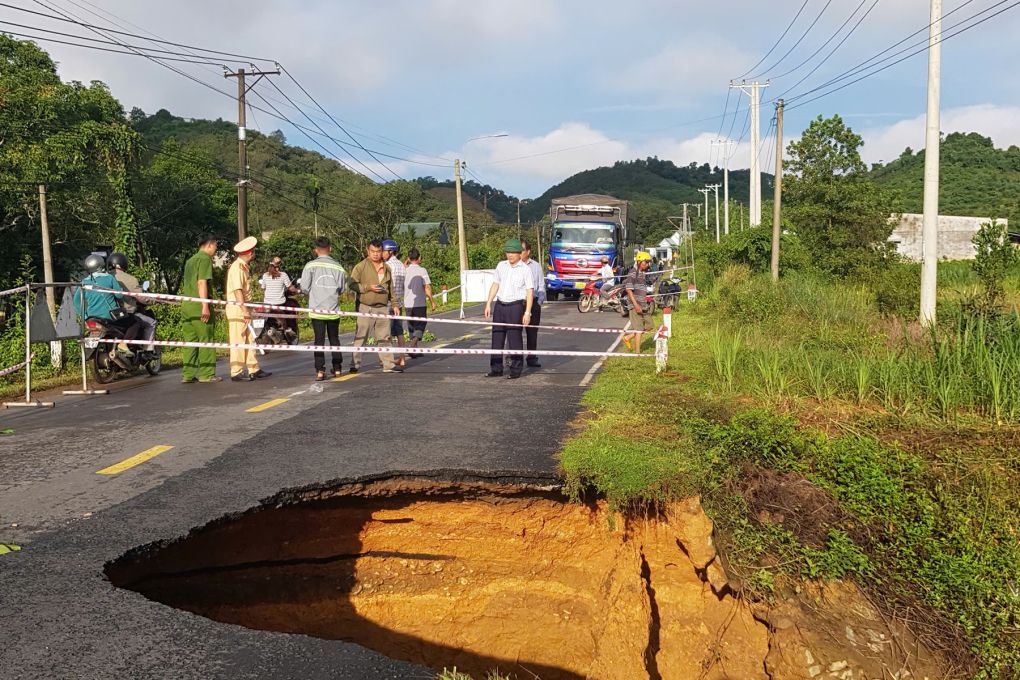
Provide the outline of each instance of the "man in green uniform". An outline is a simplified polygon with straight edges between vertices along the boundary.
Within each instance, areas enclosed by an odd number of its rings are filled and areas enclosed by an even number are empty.
[[[197,297],[211,299],[211,282],[213,270],[213,258],[217,249],[217,241],[211,234],[203,234],[199,240],[199,251],[186,262],[179,293],[184,296]],[[219,382],[221,378],[216,375],[216,349],[187,347],[183,351],[182,383],[205,383]],[[213,342],[213,321],[209,303],[186,301],[181,303],[181,310],[184,321],[183,328],[184,340],[191,342]]]

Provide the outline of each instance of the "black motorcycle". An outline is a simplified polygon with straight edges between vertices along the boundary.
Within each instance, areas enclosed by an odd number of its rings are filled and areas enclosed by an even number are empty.
[[[125,329],[118,324],[119,319],[107,319],[91,317],[85,320],[87,333],[83,340],[85,350],[86,360],[92,363],[95,380],[101,384],[107,384],[120,377],[131,375],[143,367],[149,375],[156,376],[161,371],[161,347],[156,346],[151,352],[137,345],[133,345],[133,356],[120,352],[116,346],[125,338]]]

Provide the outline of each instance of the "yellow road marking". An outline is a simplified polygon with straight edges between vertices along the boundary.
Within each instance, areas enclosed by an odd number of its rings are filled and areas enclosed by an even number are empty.
[[[97,471],[97,474],[106,475],[112,475],[117,474],[140,464],[160,454],[170,450],[175,447],[167,445],[158,445],[153,447],[106,468]]]
[[[349,374],[331,379],[332,382],[340,382],[356,378],[358,374]]]
[[[258,413],[287,402],[291,399],[287,398],[277,398],[279,399],[274,399],[250,408],[245,411],[249,413]]]

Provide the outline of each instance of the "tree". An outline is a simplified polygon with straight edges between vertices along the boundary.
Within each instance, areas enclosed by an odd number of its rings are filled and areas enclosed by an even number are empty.
[[[55,260],[72,269],[83,253],[100,243],[114,243],[131,253],[138,247],[128,175],[135,161],[136,136],[127,124],[122,107],[102,83],[61,82],[51,58],[35,45],[0,34],[0,91],[2,98],[0,121],[0,238],[4,239],[5,250],[0,257],[0,282],[12,280],[24,254],[39,262],[40,252],[37,224],[37,184],[50,185],[48,210],[53,234]]]
[[[869,180],[859,150],[864,141],[837,116],[825,120],[820,115],[804,132],[800,140],[789,143],[784,188],[789,222],[808,250],[814,254],[819,267],[839,275],[845,275],[883,263],[890,252],[888,242],[892,229],[890,218],[890,200],[887,194]]]
[[[977,252],[973,264],[973,270],[982,283],[982,293],[976,297],[972,304],[979,313],[991,314],[997,312],[1005,297],[1004,282],[1009,273],[1015,268],[1020,258],[1017,249],[1010,241],[1008,231],[1003,223],[988,223],[982,225],[972,240]]]

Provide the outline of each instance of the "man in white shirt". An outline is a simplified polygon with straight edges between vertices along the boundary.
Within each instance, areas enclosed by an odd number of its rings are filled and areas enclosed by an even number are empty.
[[[534,302],[530,321],[525,330],[526,340],[526,348],[529,353],[526,358],[527,367],[536,368],[542,367],[537,357],[530,353],[537,349],[538,331],[541,321],[541,312],[546,296],[545,280],[541,265],[536,261],[530,258],[531,252],[530,242],[521,239],[522,250],[521,259],[528,267],[533,277],[534,289]]]
[[[416,348],[422,339],[426,328],[427,309],[426,303],[430,303],[433,313],[437,307],[433,297],[430,277],[428,271],[420,264],[421,256],[420,251],[416,248],[411,248],[408,254],[408,263],[406,270],[404,301],[404,305],[407,315],[419,319],[413,321],[409,319],[408,324],[411,337],[411,347]],[[409,353],[407,358],[418,358],[421,354]]]
[[[599,278],[603,281],[600,290],[600,294],[603,298],[607,296],[609,291],[612,290],[615,280],[615,273],[612,267],[608,256],[603,255],[601,259],[601,266],[598,273]]]
[[[497,324],[511,324],[530,325],[535,287],[531,271],[521,259],[522,245],[519,239],[508,239],[505,244],[506,260],[498,264],[494,281],[490,288],[484,312],[486,318],[493,318],[491,349],[503,351],[505,345],[509,347],[509,370],[506,377],[510,379],[519,378],[523,370],[523,340],[521,326],[506,326]],[[504,373],[504,358],[502,354],[492,354],[490,360],[490,369],[486,377],[502,377]]]

